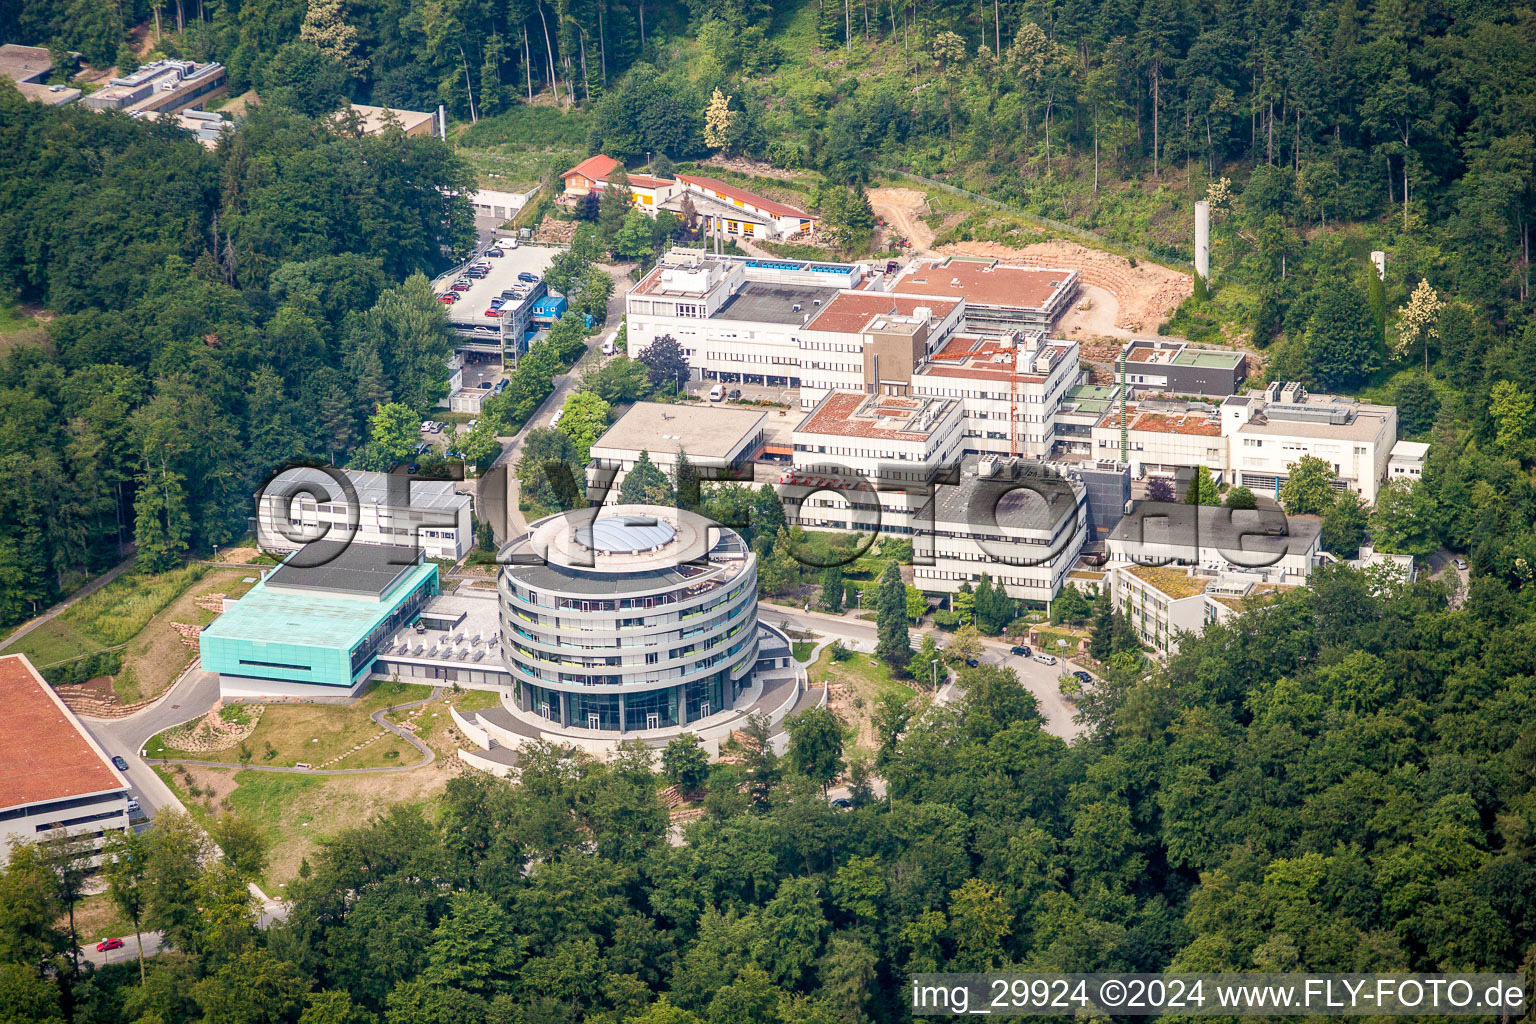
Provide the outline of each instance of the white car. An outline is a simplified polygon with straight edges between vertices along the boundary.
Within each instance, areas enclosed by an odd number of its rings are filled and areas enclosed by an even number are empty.
[[[564,409],[562,408],[558,410],[550,420],[550,428],[558,427],[558,426],[563,416]]]
[[[498,248],[504,250],[514,250],[518,248],[518,241],[514,238],[498,238],[495,243]]]
[[[1058,659],[1053,655],[1041,653],[1034,656],[1032,660],[1045,665],[1053,665],[1057,664]]]
[[[716,384],[710,389],[708,396],[710,402],[720,402],[724,396],[724,389],[722,385]]]

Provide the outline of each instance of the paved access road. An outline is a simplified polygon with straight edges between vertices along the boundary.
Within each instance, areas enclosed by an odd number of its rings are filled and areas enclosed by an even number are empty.
[[[95,947],[100,938],[89,940],[81,946],[82,959],[98,966],[136,961],[138,957],[138,946],[134,935],[119,936],[125,944],[120,948],[99,953]],[[141,933],[144,954],[146,958],[154,956],[163,948],[163,935],[156,931],[146,931]]]
[[[149,707],[133,715],[118,719],[102,719],[80,716],[80,720],[108,754],[122,756],[129,765],[126,774],[131,784],[131,794],[140,801],[141,810],[151,818],[162,806],[180,810],[181,805],[172,792],[139,754],[151,737],[165,730],[203,716],[213,707],[219,696],[217,676],[194,665],[181,676],[165,694]]]
[[[984,650],[980,660],[1014,670],[1023,685],[1036,698],[1048,732],[1070,742],[1085,730],[1075,721],[1076,709],[1061,695],[1058,677],[1079,667],[1062,658],[1052,667],[1009,653],[1010,645],[983,638]],[[868,653],[874,650],[878,632],[874,622],[760,602],[759,617],[773,626],[788,621],[792,628],[843,638],[854,649]],[[948,634],[935,630],[919,630],[917,634],[932,633],[942,648]]]

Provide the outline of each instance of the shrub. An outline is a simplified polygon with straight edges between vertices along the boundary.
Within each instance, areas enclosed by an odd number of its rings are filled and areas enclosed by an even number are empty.
[[[960,613],[949,610],[939,609],[932,613],[933,622],[940,628],[946,630],[953,630],[957,628],[960,622]]]

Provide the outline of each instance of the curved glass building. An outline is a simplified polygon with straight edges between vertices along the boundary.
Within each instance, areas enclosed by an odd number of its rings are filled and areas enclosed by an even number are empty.
[[[518,708],[568,728],[623,732],[686,726],[730,708],[749,686],[758,657],[756,558],[737,533],[699,515],[675,508],[625,505],[576,510],[535,521],[500,575],[499,596],[503,657],[513,681]]]

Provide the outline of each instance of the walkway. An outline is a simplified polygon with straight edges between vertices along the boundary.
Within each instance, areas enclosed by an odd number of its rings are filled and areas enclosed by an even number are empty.
[[[101,576],[82,587],[81,589],[47,611],[26,622],[0,642],[0,650],[57,616],[79,601],[87,597],[109,583],[134,565],[136,556],[130,556]]]
[[[256,765],[214,761],[145,758],[146,763],[152,765],[166,764],[210,768],[231,768],[243,770],[322,776],[338,776],[395,773],[415,770],[429,765],[435,761],[435,753],[409,731],[398,726],[384,718],[387,714],[423,706],[442,697],[443,687],[435,687],[430,695],[423,699],[378,710],[369,716],[372,721],[403,739],[424,755],[422,760],[413,764],[346,769],[325,769]]]

